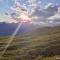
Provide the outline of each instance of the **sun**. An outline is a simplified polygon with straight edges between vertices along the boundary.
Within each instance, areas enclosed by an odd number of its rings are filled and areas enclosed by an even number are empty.
[[[25,19],[29,20],[29,17],[28,16],[23,14],[24,15],[19,16],[24,20],[27,20]]]
[[[30,19],[29,16],[25,14],[21,14],[20,18],[22,21],[23,22],[30,22],[31,21],[31,17]]]

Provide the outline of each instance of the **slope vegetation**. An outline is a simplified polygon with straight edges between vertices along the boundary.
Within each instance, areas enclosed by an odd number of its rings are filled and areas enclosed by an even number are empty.
[[[60,58],[60,27],[58,26],[56,27],[48,27],[40,28],[33,32],[25,35],[20,36],[16,36],[6,51],[2,57],[0,57],[0,60],[53,60],[60,59],[59,56]],[[1,56],[4,49],[7,44],[9,39],[8,38],[10,37],[0,37],[0,56]]]

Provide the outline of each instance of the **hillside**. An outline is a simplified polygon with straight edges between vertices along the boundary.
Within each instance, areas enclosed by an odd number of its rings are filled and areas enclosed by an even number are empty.
[[[60,59],[60,26],[55,26],[57,27],[48,27],[40,28],[33,32],[29,34],[27,34],[20,36],[16,36],[14,39],[5,53],[0,59],[1,60],[53,60]],[[2,53],[2,51],[3,51],[6,44],[7,44],[8,38],[9,37],[0,37],[0,57]]]

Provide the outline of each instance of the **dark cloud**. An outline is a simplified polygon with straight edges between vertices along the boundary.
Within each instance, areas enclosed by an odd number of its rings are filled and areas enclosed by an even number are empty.
[[[46,14],[48,17],[50,16],[53,16],[57,11],[58,13],[58,7],[60,6],[57,5],[55,6],[49,6],[46,10],[45,8]]]
[[[5,15],[8,15],[8,13],[5,13]]]
[[[57,5],[55,6],[49,6],[48,8],[40,10],[40,8],[36,8],[33,14],[31,15],[34,16],[39,16],[48,17],[53,16],[57,11],[58,13],[58,7],[60,6]]]

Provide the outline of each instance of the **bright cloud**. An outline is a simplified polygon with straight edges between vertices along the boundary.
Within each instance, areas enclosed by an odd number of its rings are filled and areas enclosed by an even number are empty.
[[[60,19],[60,14],[55,14],[55,15],[48,18],[48,19],[53,20],[55,20]]]
[[[3,15],[1,16],[0,14],[0,22],[4,22],[13,23],[11,22],[17,23],[17,21],[13,19],[9,16]],[[10,21],[9,22],[9,20],[10,20]]]
[[[60,19],[59,17],[60,17],[60,14],[59,13],[60,13],[60,8],[59,5],[54,4],[53,2],[51,3],[51,2],[47,2],[46,4],[43,4],[43,2],[41,0],[10,0],[13,1],[13,4],[10,7],[11,12],[8,12],[7,16],[9,17],[9,19],[7,18],[8,20],[10,19],[10,22],[12,20],[14,21],[15,20],[16,21],[17,20],[17,21],[20,21],[21,19],[31,20],[31,21],[43,22],[43,23],[46,23],[46,22],[49,23],[49,22],[52,22],[52,20],[54,20],[55,19],[56,20],[56,19]],[[42,8],[41,7],[42,7]],[[49,20],[49,21],[48,20]],[[48,22],[47,22],[48,21]]]
[[[60,17],[59,14],[55,14],[58,12],[58,7],[60,6],[56,5],[54,7],[53,3],[47,3],[49,4],[45,5],[45,8],[41,10],[40,8],[40,4],[39,6],[37,2],[36,4],[36,0],[27,0],[28,4],[29,3],[26,7],[26,4],[21,5],[18,0],[15,0],[13,6],[11,7],[11,11],[12,10],[18,13],[18,18],[17,16],[13,17],[11,14],[11,18],[12,16],[14,20],[15,17],[17,21],[18,20],[25,19],[25,18],[31,20],[39,21],[44,23],[47,24],[52,22],[53,23],[52,19],[53,20],[59,18]],[[51,21],[47,21],[49,22],[46,21],[50,19]],[[40,1],[39,1],[40,3],[42,2]],[[56,17],[57,17],[57,18],[56,18]]]

